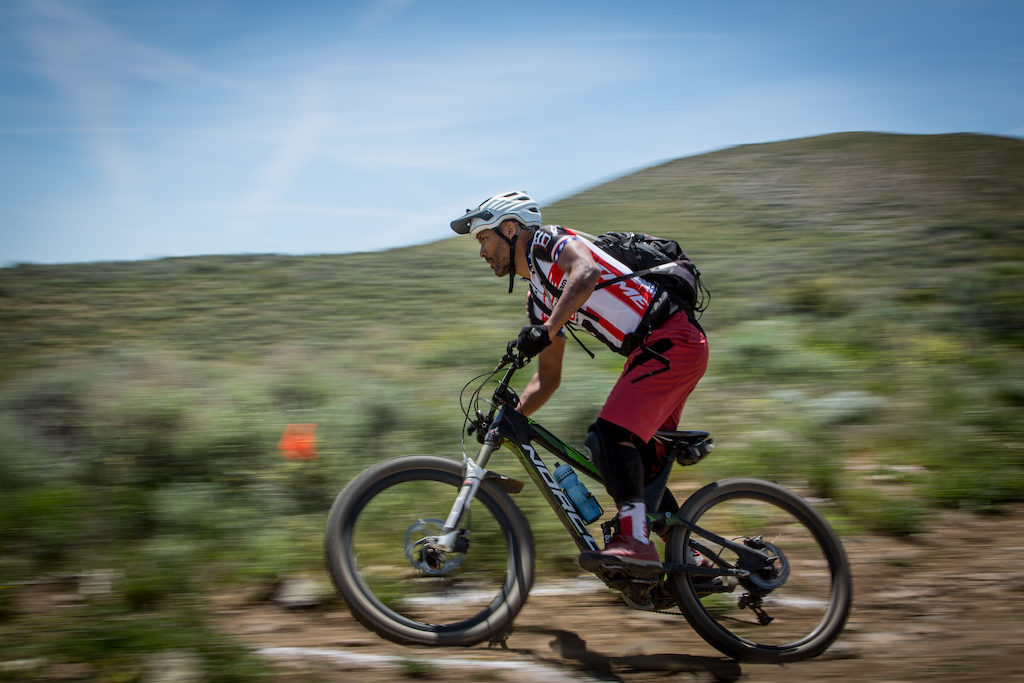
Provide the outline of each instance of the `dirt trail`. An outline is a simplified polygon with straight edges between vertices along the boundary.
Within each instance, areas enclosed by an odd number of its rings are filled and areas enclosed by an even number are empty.
[[[1024,505],[1003,515],[978,517],[964,513],[943,513],[931,530],[911,543],[876,537],[844,538],[854,568],[855,602],[846,632],[828,653],[817,659],[788,666],[736,664],[722,657],[691,631],[682,617],[631,610],[594,578],[585,576],[571,586],[545,583],[542,575],[507,642],[508,650],[483,647],[452,649],[407,648],[386,642],[360,627],[339,604],[313,612],[286,612],[271,606],[227,608],[222,613],[223,629],[261,650],[286,674],[305,674],[318,681],[405,681],[414,678],[450,681],[603,681],[730,680],[784,682],[841,679],[848,681],[1024,681]],[[557,595],[562,589],[574,590],[572,597]]]

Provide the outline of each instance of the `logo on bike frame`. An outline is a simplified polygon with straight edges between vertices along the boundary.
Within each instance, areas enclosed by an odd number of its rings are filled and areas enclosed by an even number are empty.
[[[549,471],[535,450],[528,444],[521,444],[545,483],[559,502],[577,532],[591,550],[599,551],[600,549],[597,543],[589,533],[586,526],[575,507]]]

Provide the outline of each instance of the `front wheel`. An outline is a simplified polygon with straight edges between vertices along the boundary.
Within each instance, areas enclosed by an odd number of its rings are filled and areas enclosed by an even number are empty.
[[[707,485],[692,495],[676,514],[684,522],[760,552],[766,560],[752,562],[748,557],[745,567],[736,551],[707,539],[692,528],[675,527],[666,542],[666,559],[677,564],[692,562],[692,549],[698,550],[706,560],[720,568],[747,568],[751,574],[741,578],[713,578],[678,573],[671,578],[671,588],[680,608],[693,629],[718,650],[740,661],[784,663],[818,656],[838,637],[846,622],[852,600],[851,570],[840,540],[822,516],[799,496],[775,484],[753,479],[729,479]]]
[[[499,635],[509,626],[526,601],[533,579],[533,539],[525,518],[506,493],[493,482],[485,479],[462,522],[458,545],[445,553],[424,542],[427,537],[439,535],[463,481],[462,467],[454,461],[432,456],[409,456],[383,462],[361,473],[341,492],[332,506],[325,533],[325,556],[331,579],[354,616],[367,628],[397,643],[438,646],[468,646]]]

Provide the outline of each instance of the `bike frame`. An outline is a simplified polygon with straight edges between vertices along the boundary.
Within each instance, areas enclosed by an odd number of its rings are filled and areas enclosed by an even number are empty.
[[[603,485],[603,481],[594,465],[586,457],[531,419],[524,416],[508,406],[502,406],[495,417],[495,426],[488,434],[480,455],[484,455],[492,435],[513,452],[570,534],[580,551],[600,551],[600,546],[591,535],[581,514],[571,499],[557,482],[536,448],[535,443]],[[477,465],[481,465],[481,459],[478,455]]]
[[[489,478],[498,480],[499,484],[514,494],[522,489],[522,483],[488,470],[487,465],[492,454],[504,444],[513,452],[567,530],[581,552],[600,552],[600,547],[589,531],[579,510],[558,483],[533,444],[537,444],[602,485],[604,480],[589,458],[528,417],[517,411],[518,397],[509,389],[509,383],[516,370],[523,367],[524,361],[509,354],[503,361],[511,364],[494,393],[492,410],[486,421],[487,431],[475,460],[466,455],[464,462],[464,481],[440,535],[430,541],[432,546],[447,552],[460,549],[459,525],[483,481]],[[740,543],[720,537],[669,513],[662,515],[648,514],[648,519],[689,528],[696,534],[721,546],[729,547],[747,562],[760,567],[768,557],[765,553]],[[665,565],[668,571],[713,576],[745,576],[750,572],[737,568],[705,568],[688,565]],[[652,485],[664,487],[671,467],[667,467]],[[708,552],[701,544],[695,544],[699,551]]]

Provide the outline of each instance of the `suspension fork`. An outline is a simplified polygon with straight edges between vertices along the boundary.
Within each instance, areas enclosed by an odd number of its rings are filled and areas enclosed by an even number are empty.
[[[499,438],[493,430],[488,435],[478,454],[476,461],[468,457],[464,457],[464,477],[462,485],[440,535],[428,540],[429,545],[445,552],[451,552],[457,549],[460,536],[460,525],[488,472],[486,465],[492,453],[498,448]]]
[[[519,399],[509,390],[509,384],[516,371],[521,365],[513,362],[509,366],[494,393],[494,399],[500,406],[487,417],[488,431],[475,461],[467,456],[464,457],[464,479],[458,495],[439,536],[428,539],[428,544],[442,551],[464,550],[465,543],[461,536],[459,526],[475,497],[483,480],[490,474],[486,467],[493,452],[500,447],[503,438],[499,433],[507,405],[513,410]],[[521,488],[521,484],[513,484],[510,490],[515,493]],[[512,353],[512,343],[510,342],[506,357],[502,362],[506,361]]]

